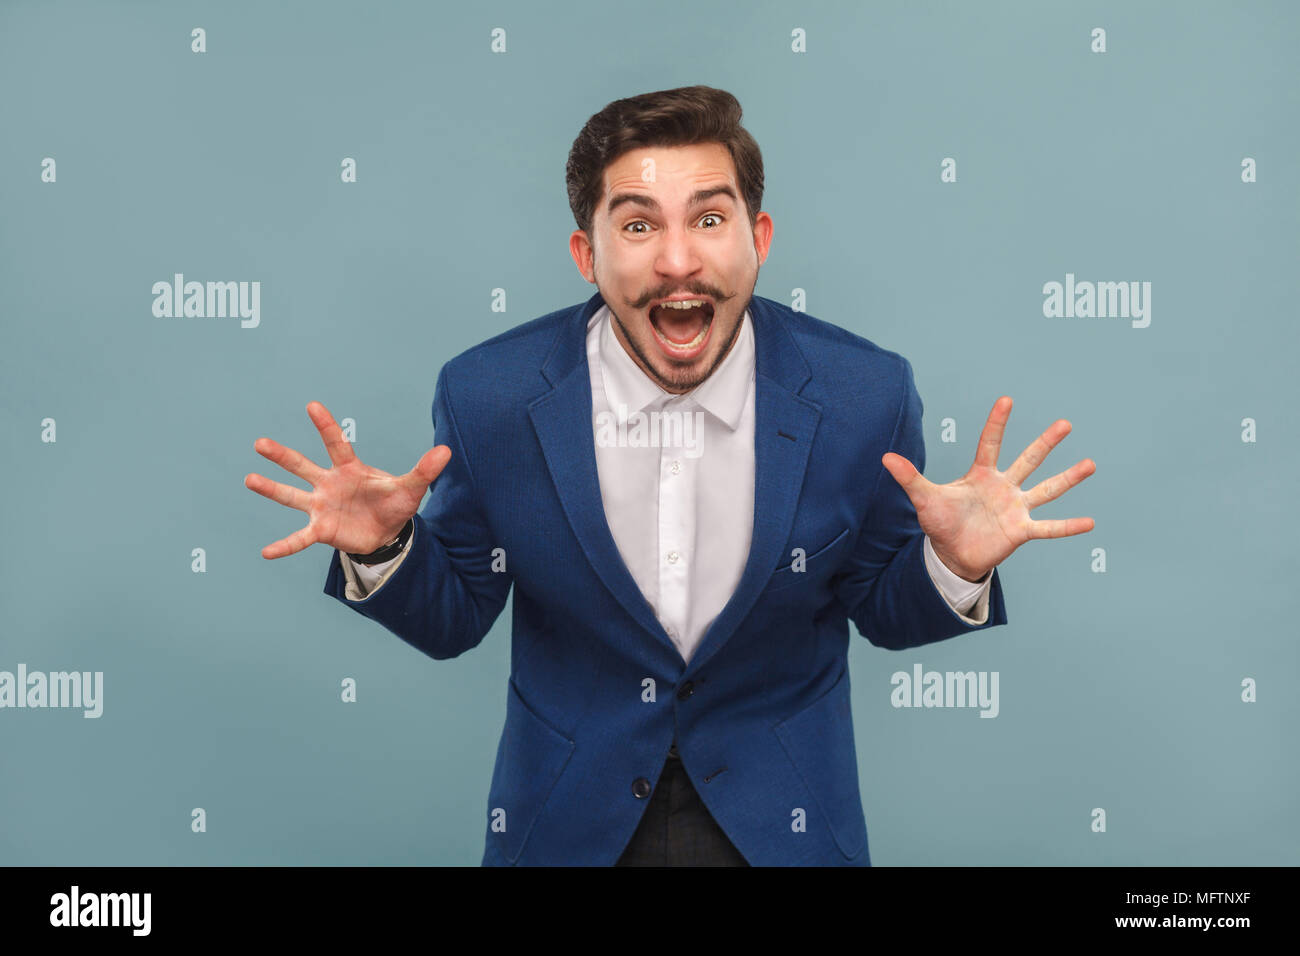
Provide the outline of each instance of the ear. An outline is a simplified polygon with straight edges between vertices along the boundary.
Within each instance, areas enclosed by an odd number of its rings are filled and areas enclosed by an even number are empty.
[[[771,216],[765,212],[760,212],[756,217],[753,229],[755,249],[760,267],[765,261],[769,252],[773,234],[774,226]]]
[[[590,283],[595,284],[594,265],[594,249],[586,233],[582,230],[575,230],[570,237],[570,252],[580,273]]]

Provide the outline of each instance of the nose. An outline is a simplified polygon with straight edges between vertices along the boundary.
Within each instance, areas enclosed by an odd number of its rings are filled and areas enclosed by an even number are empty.
[[[668,279],[681,279],[698,273],[703,265],[696,245],[696,239],[687,228],[678,225],[664,227],[660,235],[655,265],[656,271]]]

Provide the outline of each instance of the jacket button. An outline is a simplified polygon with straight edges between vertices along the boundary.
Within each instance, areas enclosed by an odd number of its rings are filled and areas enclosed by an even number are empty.
[[[694,691],[694,684],[690,681],[686,681],[679,689],[676,696],[680,700],[684,700],[692,695]]]
[[[643,799],[651,793],[652,788],[648,779],[642,777],[636,779],[633,783],[632,788],[633,794],[639,799]]]

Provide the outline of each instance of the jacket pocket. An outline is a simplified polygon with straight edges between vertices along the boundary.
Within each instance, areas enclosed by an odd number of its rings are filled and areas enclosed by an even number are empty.
[[[533,827],[550,794],[568,762],[575,746],[574,742],[541,719],[524,701],[512,676],[508,681],[506,721],[499,747],[489,798],[488,836],[511,864],[515,863],[521,854]]]
[[[779,590],[784,587],[812,579],[808,576],[820,569],[825,560],[846,538],[851,529],[846,527],[829,542],[818,550],[804,558],[804,571],[793,571],[793,558],[773,572],[765,588],[766,591]]]
[[[773,729],[791,762],[811,793],[821,814],[841,852],[848,858],[856,856],[865,845],[867,834],[860,796],[857,760],[852,723],[849,679],[845,670],[830,689],[817,700],[791,717],[775,725]]]

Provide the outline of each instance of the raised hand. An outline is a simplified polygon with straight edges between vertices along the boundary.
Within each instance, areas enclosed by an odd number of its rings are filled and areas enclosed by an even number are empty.
[[[293,554],[319,542],[349,553],[370,553],[391,542],[417,510],[425,492],[451,458],[450,448],[439,444],[424,454],[411,471],[398,477],[362,463],[342,434],[341,428],[321,402],[309,402],[307,412],[320,433],[333,466],[325,470],[296,451],[263,436],[254,443],[255,451],[312,485],[311,492],[270,480],[253,472],[243,482],[252,491],[309,515],[308,525],[261,550],[263,558],[273,559]]]
[[[1027,540],[1069,536],[1091,531],[1096,523],[1087,517],[1033,521],[1029,514],[1031,509],[1052,501],[1096,471],[1095,462],[1088,458],[1022,492],[1020,485],[1072,429],[1068,420],[1057,420],[1021,453],[1006,472],[997,471],[997,461],[1012,402],[1008,395],[997,399],[983,429],[972,468],[961,479],[941,486],[930,482],[904,457],[888,451],[881,462],[903,489],[916,509],[918,521],[941,561],[959,576],[972,582],[980,579]]]

